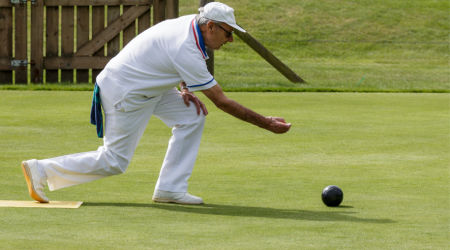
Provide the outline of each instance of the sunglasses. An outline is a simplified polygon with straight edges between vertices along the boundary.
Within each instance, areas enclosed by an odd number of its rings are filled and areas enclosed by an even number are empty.
[[[225,31],[227,33],[226,36],[227,38],[231,37],[234,32],[235,31],[232,31],[230,32],[225,29],[219,25],[218,26],[218,27]]]

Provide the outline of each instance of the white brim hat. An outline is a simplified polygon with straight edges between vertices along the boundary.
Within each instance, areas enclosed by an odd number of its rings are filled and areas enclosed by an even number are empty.
[[[234,13],[234,9],[230,7],[225,4],[218,2],[210,2],[203,7],[203,11],[201,13],[200,11],[200,16],[217,21],[222,22],[223,22],[240,31],[245,33],[246,31],[242,28],[236,23]]]

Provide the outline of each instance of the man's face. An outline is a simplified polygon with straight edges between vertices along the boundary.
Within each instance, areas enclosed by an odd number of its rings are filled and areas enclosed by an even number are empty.
[[[208,34],[205,40],[205,44],[210,48],[216,50],[221,49],[219,48],[228,42],[233,42],[233,35],[229,33],[233,32],[233,28],[227,24],[226,23],[222,23],[219,25],[217,25],[213,22],[209,22],[207,25],[207,34]]]

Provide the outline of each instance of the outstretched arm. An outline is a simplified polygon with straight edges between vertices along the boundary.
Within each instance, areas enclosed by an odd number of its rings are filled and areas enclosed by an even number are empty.
[[[226,97],[221,88],[217,83],[215,86],[209,89],[201,91],[217,106],[217,107],[225,112],[238,118],[242,120],[250,123],[262,128],[278,134],[285,133],[290,130],[291,124],[287,124],[283,118],[279,117],[266,117],[259,114]]]

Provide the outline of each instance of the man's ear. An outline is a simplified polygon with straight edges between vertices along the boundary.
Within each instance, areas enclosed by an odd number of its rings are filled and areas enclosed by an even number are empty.
[[[207,24],[207,30],[208,32],[212,31],[214,26],[215,26],[215,23],[213,21],[209,21]]]

